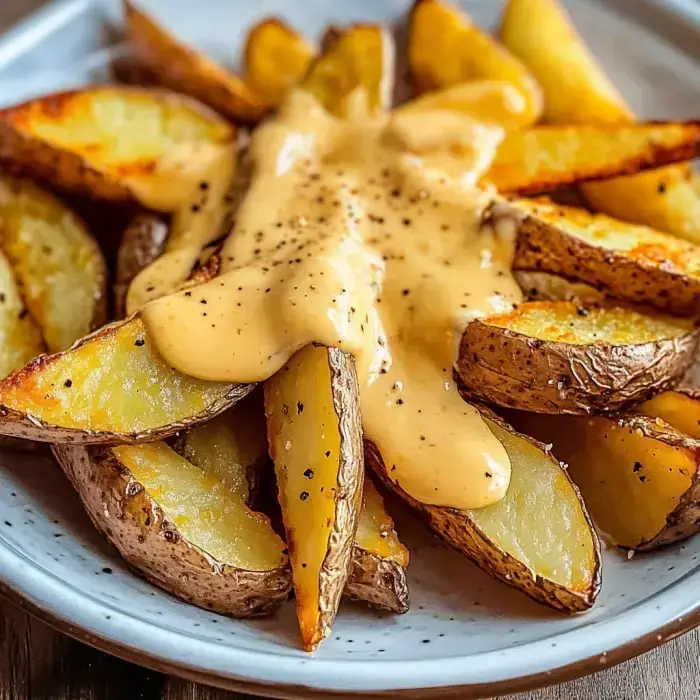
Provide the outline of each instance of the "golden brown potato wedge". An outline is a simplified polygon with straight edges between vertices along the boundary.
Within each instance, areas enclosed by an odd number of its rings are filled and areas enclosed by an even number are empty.
[[[660,419],[628,414],[608,417],[598,416],[590,417],[540,416],[532,414],[520,414],[512,416],[518,428],[553,445],[554,454],[568,464],[568,472],[579,488],[595,522],[606,538],[615,544],[636,549],[648,550],[686,538],[700,530],[700,490],[698,472],[700,457],[700,442],[676,430]]]
[[[409,68],[416,87],[420,92],[444,88],[474,80],[485,79],[502,80],[515,86],[525,98],[526,106],[523,115],[530,124],[536,122],[542,111],[542,92],[534,78],[525,66],[503,46],[475,25],[465,13],[439,0],[416,0],[411,11],[408,47]]]
[[[163,90],[116,86],[102,86],[51,95],[0,111],[0,157],[63,190],[121,203],[137,202],[149,208],[174,212],[194,189],[213,160],[223,148],[231,148],[235,136],[233,127],[201,104],[184,96]]]
[[[351,552],[361,508],[364,466],[357,380],[352,358],[336,348],[309,346],[296,354],[283,369],[265,383],[265,402],[270,453],[275,465],[279,496],[291,561],[298,617],[303,644],[306,650],[314,650],[329,633],[350,572]]]
[[[577,490],[560,464],[543,445],[515,431],[489,412],[486,418],[488,426],[505,447],[512,466],[511,480],[506,496],[499,503],[479,509],[463,511],[421,503],[411,497],[390,479],[377,449],[370,443],[366,444],[367,465],[374,469],[388,489],[398,494],[427,524],[436,535],[469,558],[494,577],[520,590],[537,601],[566,612],[578,612],[591,608],[600,587],[600,560],[598,540],[592,528],[584,505]]]
[[[394,46],[393,39],[389,32],[379,25],[356,25],[342,31],[333,31],[326,38],[323,52],[312,64],[301,85],[303,89],[310,93],[330,112],[342,117],[358,110],[362,113],[372,114],[390,108],[394,78]]]
[[[671,391],[664,392],[650,400],[634,407],[633,412],[648,416],[652,418],[660,418],[675,429],[694,439],[700,440],[700,390],[692,387],[683,386]]]
[[[263,99],[266,104],[274,106],[280,104],[289,90],[300,82],[307,72],[315,54],[314,49],[306,39],[300,35],[281,19],[275,18],[268,18],[255,25],[248,34],[244,51],[244,61],[246,81],[253,91]]]
[[[150,581],[187,602],[233,617],[248,617],[266,613],[287,599],[291,586],[291,577],[284,543],[274,532],[267,516],[252,511],[213,474],[190,463],[161,441],[143,445],[131,445],[112,448],[69,445],[54,445],[54,454],[76,489],[93,523],[114,545],[127,562]]]
[[[525,97],[513,84],[504,81],[483,79],[456,85],[423,94],[399,106],[395,111],[401,113],[412,111],[446,110],[458,112],[470,117],[479,122],[499,126],[505,129],[513,130],[532,126],[534,122]]]
[[[181,42],[156,23],[153,18],[140,10],[129,0],[124,0],[124,14],[127,40],[135,55],[162,84],[176,91],[192,96],[234,121],[256,122],[265,114],[267,107],[264,101],[237,76]]]
[[[117,318],[123,318],[126,314],[126,300],[128,291],[132,282],[139,273],[160,257],[164,250],[166,240],[168,236],[168,225],[163,221],[155,216],[148,214],[140,214],[133,218],[122,237],[117,256],[114,288],[115,306],[115,314]]]
[[[499,148],[491,168],[486,177],[502,192],[537,193],[582,181],[604,179],[624,174],[633,174],[640,171],[695,157],[700,153],[700,123],[691,122],[620,125],[540,126],[527,130],[509,132]]]
[[[586,305],[565,301],[523,303],[512,312],[473,321],[467,325],[461,343],[457,370],[471,397],[502,406],[543,413],[564,413],[577,414],[613,412],[648,398],[677,384],[693,360],[700,335],[689,320],[643,314],[629,308],[609,305]]]
[[[544,117],[548,122],[566,124],[620,124],[634,121],[634,115],[593,58],[573,26],[563,6],[556,0],[510,0],[504,15],[500,35],[505,45],[526,64],[539,81],[545,93]],[[649,226],[700,243],[700,182],[687,165],[662,168],[631,177],[618,178],[601,183],[589,183],[582,186],[582,192],[594,209],[620,219]]]
[[[563,206],[540,200],[520,200],[510,203],[519,219],[516,250],[513,269],[540,270],[590,284],[614,297],[638,304],[646,304],[675,315],[694,316],[700,313],[700,247],[646,227],[630,224],[582,209]],[[497,217],[499,208],[497,204],[491,211]]]
[[[106,321],[106,265],[100,249],[81,220],[60,201],[27,180],[1,176],[0,181],[0,231],[3,249],[12,266],[27,307],[39,326],[48,352],[59,352],[71,346],[75,342]]]
[[[166,365],[152,346],[145,325],[137,316],[128,320],[105,326],[77,343],[68,351],[39,357],[0,382],[0,434],[54,443],[128,443],[155,440],[207,420],[234,404],[251,390],[252,386],[202,381],[183,375]]]

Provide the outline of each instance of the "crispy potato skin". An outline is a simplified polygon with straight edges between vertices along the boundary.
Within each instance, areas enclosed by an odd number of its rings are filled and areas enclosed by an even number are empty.
[[[365,455],[366,465],[373,470],[385,487],[403,499],[437,536],[447,544],[460,552],[493,577],[512,587],[517,588],[536,601],[564,612],[572,613],[585,611],[592,606],[600,588],[600,561],[596,543],[596,563],[592,584],[589,590],[581,592],[570,590],[532,572],[529,568],[488,539],[467,513],[450,508],[423,504],[415,500],[392,481],[388,476],[381,455],[374,444],[365,440]],[[545,451],[544,446],[526,436],[522,437]],[[506,427],[503,422],[486,409],[491,419]]]
[[[592,344],[578,345],[541,340],[476,320],[467,325],[461,342],[457,371],[470,397],[502,406],[540,413],[590,414],[615,412],[652,397],[678,383],[694,357],[700,336],[700,330],[696,329],[679,337],[631,345]]]
[[[187,602],[226,615],[245,618],[266,613],[287,599],[291,586],[291,575],[288,567],[264,571],[246,571],[219,562],[180,535],[176,526],[126,469],[108,449],[68,445],[54,445],[52,449],[59,463],[78,493],[85,508],[96,528],[106,536],[132,568],[156,585]]]
[[[354,544],[352,551],[350,574],[343,594],[350,599],[366,603],[380,610],[401,614],[407,612],[409,608],[408,589],[405,571],[401,565],[389,559],[381,557]]]
[[[117,318],[123,318],[126,314],[126,298],[129,287],[134,278],[145,268],[157,259],[163,252],[168,234],[168,226],[161,220],[154,216],[146,214],[140,214],[133,219],[124,233],[120,244],[117,257],[114,289],[115,305],[115,314]]]

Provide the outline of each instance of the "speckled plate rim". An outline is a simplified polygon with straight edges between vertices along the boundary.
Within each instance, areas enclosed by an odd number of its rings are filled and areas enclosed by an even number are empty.
[[[699,566],[670,585],[623,612],[547,638],[510,648],[477,654],[411,661],[338,661],[291,650],[276,655],[214,643],[187,632],[167,628],[133,616],[103,602],[59,578],[0,537],[0,593],[15,604],[60,631],[101,650],[152,669],[220,687],[279,698],[382,696],[449,697],[479,697],[528,689],[586,675],[638,655],[700,624],[700,601],[696,593],[700,580]],[[207,659],[206,663],[193,663],[192,659]]]

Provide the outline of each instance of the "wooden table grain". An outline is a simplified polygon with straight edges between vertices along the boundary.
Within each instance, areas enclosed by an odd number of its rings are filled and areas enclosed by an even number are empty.
[[[147,670],[97,651],[54,631],[6,602],[0,601],[0,700],[245,700],[251,697],[203,686]],[[700,631],[696,630],[640,657],[594,675],[567,683],[535,691],[509,696],[510,700],[697,700],[700,696]],[[0,31],[43,3],[43,0],[0,0]]]

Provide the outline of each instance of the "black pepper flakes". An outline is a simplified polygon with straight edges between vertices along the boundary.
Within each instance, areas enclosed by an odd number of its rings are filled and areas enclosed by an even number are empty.
[[[141,347],[145,345],[145,339],[141,338],[139,338],[135,340],[134,345],[137,347]]]
[[[307,468],[303,473],[304,477],[308,479],[313,479],[314,477],[314,472],[311,468]]]
[[[310,496],[309,492],[305,491],[302,491],[300,494],[300,500],[302,501],[306,501],[309,497]]]
[[[69,377],[69,379],[66,379],[64,383],[64,387],[69,388],[73,387],[72,386],[72,381]]]

